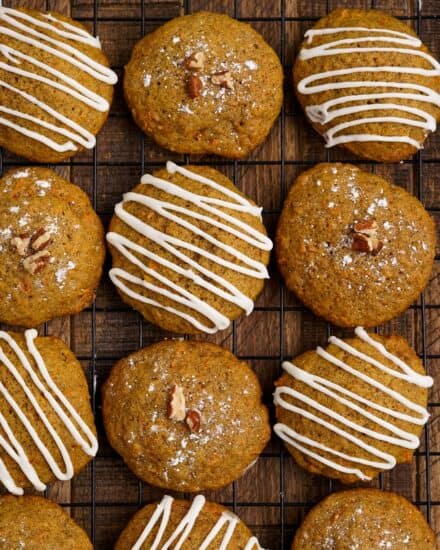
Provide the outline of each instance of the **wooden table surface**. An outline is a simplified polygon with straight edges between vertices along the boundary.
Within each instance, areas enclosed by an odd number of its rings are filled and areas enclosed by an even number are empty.
[[[438,182],[440,167],[440,131],[430,137],[424,150],[412,160],[392,165],[378,165],[357,160],[340,150],[325,150],[323,141],[305,120],[293,96],[290,76],[293,59],[304,32],[316,19],[335,7],[382,8],[392,14],[408,20],[435,55],[440,55],[440,1],[423,0],[421,17],[415,0],[311,0],[190,0],[186,2],[163,0],[150,1],[78,0],[5,0],[4,5],[11,7],[21,6],[59,11],[81,21],[101,39],[104,51],[120,76],[136,41],[167,19],[189,11],[204,9],[225,12],[250,22],[278,52],[285,67],[286,95],[283,112],[265,143],[246,160],[237,162],[211,157],[191,159],[212,164],[235,180],[240,189],[265,208],[265,224],[272,235],[287,190],[297,175],[314,163],[327,160],[351,161],[388,178],[420,197],[434,217],[440,217],[440,187]],[[53,320],[40,330],[62,337],[80,359],[89,377],[91,389],[97,388],[94,396],[101,449],[93,463],[70,483],[54,483],[47,492],[48,497],[62,504],[93,538],[97,549],[110,549],[120,531],[141,503],[160,498],[163,492],[138,481],[109,446],[105,438],[100,417],[100,387],[115,360],[143,346],[173,335],[148,324],[120,301],[108,278],[104,277],[94,306],[74,317]],[[225,489],[207,494],[208,498],[231,506],[259,537],[263,547],[272,549],[289,548],[294,530],[312,504],[340,486],[323,478],[310,475],[296,466],[277,439],[273,438],[262,457],[240,480]],[[417,503],[430,520],[435,532],[440,533],[440,373],[440,295],[439,262],[437,258],[430,285],[418,302],[403,315],[378,330],[385,333],[395,331],[405,336],[423,357],[429,372],[437,381],[430,395],[431,418],[419,449],[411,464],[398,467],[371,485],[396,491]],[[284,290],[276,267],[272,261],[271,278],[250,317],[239,319],[232,328],[213,337],[199,337],[221,344],[251,363],[263,384],[266,402],[270,404],[274,381],[280,371],[280,361],[324,343],[330,333],[341,335],[345,333],[310,314],[291,294]],[[87,191],[106,225],[121,194],[138,183],[140,175],[170,159],[182,163],[189,159],[162,150],[139,131],[128,114],[119,82],[109,120],[100,134],[95,151],[84,152],[52,168]],[[2,169],[27,163],[5,152],[2,156]]]

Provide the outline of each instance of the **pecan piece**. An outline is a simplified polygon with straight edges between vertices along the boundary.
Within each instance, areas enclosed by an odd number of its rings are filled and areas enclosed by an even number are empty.
[[[187,415],[185,421],[189,428],[192,433],[195,433],[200,431],[201,423],[201,414],[199,410],[195,409],[190,409],[192,410],[189,410]]]
[[[383,247],[383,242],[377,238],[377,230],[378,226],[376,220],[361,220],[354,224],[353,228],[352,245],[352,250],[362,252],[371,253],[374,255],[378,254]]]
[[[224,71],[220,72],[217,72],[211,75],[211,82],[215,85],[217,85],[221,87],[229,89],[233,89],[233,79],[231,74],[230,71]]]
[[[19,237],[15,237],[11,239],[11,245],[15,247],[17,251],[20,256],[26,256],[27,254],[30,242],[30,237],[20,236]]]
[[[373,240],[372,246],[373,246],[372,254],[375,255],[376,255],[382,250],[383,246],[383,242],[376,238],[371,239]]]
[[[51,237],[49,233],[43,229],[40,229],[32,236],[31,241],[31,246],[34,251],[40,251],[47,247],[50,243]]]
[[[362,233],[354,233],[352,243],[352,250],[360,252],[371,253],[374,255],[378,254],[383,247],[383,242],[375,237],[370,237]]]
[[[369,236],[374,236],[376,235],[378,226],[376,221],[374,220],[361,220],[354,225],[354,230],[356,233],[360,233]]]
[[[204,66],[205,58],[205,56],[203,52],[196,52],[184,59],[184,64],[187,69],[195,71],[203,70]]]
[[[23,260],[23,266],[27,271],[33,275],[41,270],[47,263],[50,257],[50,253],[46,250],[42,250],[28,257]]]
[[[367,236],[360,233],[354,233],[352,241],[352,250],[360,252],[372,252],[372,246],[371,239]]]
[[[194,75],[190,75],[190,76],[187,83],[187,88],[188,94],[191,99],[194,99],[198,97],[203,87],[203,84],[200,78]]]
[[[178,421],[183,421],[186,415],[185,404],[185,399],[182,386],[174,385],[171,391],[167,414],[169,419],[172,419]]]

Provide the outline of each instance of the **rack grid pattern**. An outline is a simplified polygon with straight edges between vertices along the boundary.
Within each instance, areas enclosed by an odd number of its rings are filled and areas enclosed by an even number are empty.
[[[236,482],[232,487],[231,496],[222,501],[234,511],[245,507],[278,509],[278,523],[270,526],[277,533],[270,538],[272,548],[289,548],[295,525],[288,519],[290,509],[295,508],[308,510],[318,499],[292,500],[286,496],[286,463],[291,460],[281,445],[270,447],[259,460],[279,460],[279,493],[277,500],[244,501],[238,497]],[[238,180],[238,173],[241,167],[277,167],[279,171],[280,198],[279,207],[265,210],[265,215],[275,217],[279,214],[285,193],[291,183],[286,174],[288,167],[305,168],[324,159],[312,159],[290,158],[285,154],[286,126],[288,119],[301,117],[299,106],[288,96],[280,116],[280,157],[276,160],[260,160],[248,159],[237,161],[214,158],[191,159],[192,163],[212,166],[228,169],[234,180]],[[104,459],[99,455],[86,472],[89,489],[85,498],[73,498],[70,503],[60,498],[60,503],[71,509],[71,513],[79,515],[77,520],[88,529],[93,543],[97,543],[97,548],[106,548],[99,542],[101,526],[97,520],[98,511],[103,508],[111,509],[124,508],[129,515],[151,498],[145,498],[145,485],[139,481],[137,487],[137,500],[101,500],[97,495],[97,488],[101,482],[97,468],[98,461]],[[85,353],[76,353],[88,370],[92,387],[93,409],[98,415],[98,429],[102,434],[103,428],[99,418],[99,394],[96,390],[96,379],[101,384],[105,376],[100,369],[102,360],[109,365],[120,358],[121,354],[103,355],[97,340],[97,315],[124,314],[130,310],[119,303],[111,308],[94,303],[86,312],[91,321],[85,330],[89,330],[90,349]],[[74,159],[54,165],[55,169],[85,169],[93,183],[89,189],[94,207],[99,210],[99,169],[105,167],[111,167],[138,169],[140,175],[163,164],[163,160],[157,161],[145,157],[145,137],[139,131],[140,153],[137,161],[104,160],[99,158],[100,139],[91,159]],[[257,306],[255,312],[278,315],[279,331],[278,353],[263,356],[258,354],[238,354],[237,327],[234,322],[232,333],[232,351],[242,359],[250,361],[276,361],[280,365],[286,354],[284,323],[286,313],[307,313],[302,305],[292,305],[280,280],[278,304]],[[424,432],[422,448],[415,453],[417,468],[417,482],[424,486],[424,491],[417,489],[414,502],[423,509],[429,520],[433,519],[433,509],[440,510],[440,498],[433,498],[431,491],[431,465],[433,458],[440,456],[440,444],[437,451],[431,448],[431,435],[429,425]],[[280,0],[280,16],[240,17],[240,0],[233,0],[233,15],[238,19],[252,23],[272,23],[280,26],[280,54],[289,86],[290,67],[286,63],[286,24],[290,23],[311,26],[319,17],[287,15],[287,6],[296,0]],[[89,4],[93,6],[93,16],[75,17],[96,32],[101,23],[139,24],[142,36],[146,33],[147,23],[159,24],[169,19],[161,16],[146,17],[146,0],[140,0],[140,17],[108,17],[100,16],[99,0],[90,0]],[[422,295],[419,301],[411,307],[418,321],[416,338],[420,345],[418,350],[424,363],[428,368],[430,361],[440,360],[440,353],[430,353],[427,346],[427,322],[428,312],[440,312],[440,304]],[[403,163],[414,175],[414,189],[420,200],[424,199],[423,174],[426,166],[440,164],[440,158],[430,157],[428,150]],[[412,16],[399,16],[421,32],[424,22],[437,20],[440,15],[425,15],[416,1]],[[30,164],[21,160],[0,155],[0,172],[11,166]],[[138,347],[145,345],[145,324],[138,315]],[[337,488],[332,481],[324,482],[324,493],[330,493]],[[367,165],[374,171],[378,165],[350,158],[350,162]],[[440,408],[440,398],[429,403],[431,412]],[[129,117],[127,112],[111,112],[110,118]],[[186,14],[192,11],[192,0],[186,0],[183,7]],[[114,454],[106,454],[104,460],[123,462]],[[379,487],[387,488],[388,484],[383,475],[379,479]],[[4,3],[15,7],[28,3],[11,1]],[[336,329],[327,324],[325,328],[328,337]],[[440,214],[440,208],[427,208],[434,216]],[[111,211],[100,212],[106,222]],[[46,0],[46,9],[53,9],[53,2]],[[164,336],[156,330],[154,339],[159,340]],[[45,334],[51,331],[50,324],[44,327]],[[264,533],[265,525],[257,525],[258,529]],[[332,159],[332,153],[327,150],[327,160]],[[85,508],[88,512],[83,516],[78,512]],[[184,163],[190,163],[190,157],[184,156]],[[329,0],[325,3],[328,12],[331,7]],[[116,70],[121,74],[122,67],[116,65]],[[436,527],[440,531],[440,517]],[[372,0],[371,7],[376,7],[376,2]],[[400,490],[391,484],[391,488]]]

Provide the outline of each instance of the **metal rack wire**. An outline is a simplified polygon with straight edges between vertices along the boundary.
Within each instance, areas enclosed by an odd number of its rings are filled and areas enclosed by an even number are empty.
[[[196,164],[232,167],[233,179],[236,180],[239,166],[278,166],[280,175],[280,203],[278,208],[266,211],[266,214],[279,215],[284,198],[286,187],[290,182],[286,182],[286,167],[314,165],[314,161],[308,160],[285,158],[286,120],[290,117],[297,117],[298,111],[291,104],[283,106],[280,123],[280,158],[276,160],[247,160],[233,161],[225,159],[205,160],[197,161]],[[278,549],[290,548],[292,527],[286,519],[287,509],[294,507],[309,507],[315,503],[308,500],[303,502],[290,500],[285,497],[285,462],[290,459],[280,445],[280,452],[265,452],[260,460],[279,458],[279,501],[242,502],[237,498],[236,483],[232,488],[232,500],[223,503],[229,506],[235,511],[239,506],[277,507],[279,511],[279,524]],[[88,167],[93,178],[92,201],[96,210],[98,203],[98,168],[105,166],[139,167],[140,173],[153,169],[162,163],[145,159],[145,137],[140,134],[140,156],[138,162],[100,161],[99,156],[99,135],[92,161],[69,160],[55,166]],[[104,507],[129,507],[132,512],[144,503],[142,482],[138,481],[137,492],[137,502],[99,502],[96,496],[96,488],[99,481],[96,469],[96,461],[92,462],[90,473],[90,498],[84,501],[60,503],[71,508],[88,508],[90,512],[89,532],[94,545],[96,540],[96,518],[98,509]],[[280,0],[280,16],[254,17],[239,17],[239,0],[234,0],[234,15],[237,19],[250,22],[272,22],[280,25],[281,62],[289,73],[291,68],[286,66],[286,22],[305,22],[311,26],[317,18],[300,16],[296,17],[286,16],[286,5],[290,0]],[[307,311],[301,306],[291,306],[287,304],[284,287],[281,283],[279,290],[279,306],[257,306],[254,311],[273,312],[278,313],[280,330],[278,354],[263,357],[251,354],[239,356],[244,360],[272,360],[281,363],[285,357],[285,337],[283,323],[285,312],[302,312]],[[88,311],[91,316],[91,353],[78,356],[89,365],[90,379],[92,387],[93,411],[99,414],[99,404],[96,389],[96,381],[99,368],[100,350],[97,345],[96,324],[98,313],[110,312],[94,304]],[[416,452],[416,457],[423,457],[425,461],[425,477],[426,493],[425,497],[416,499],[415,503],[425,508],[429,520],[434,506],[440,506],[440,502],[432,500],[430,486],[431,481],[430,458],[434,456],[440,456],[440,452],[430,450],[430,440],[429,427],[425,427],[424,449]],[[93,17],[75,18],[91,24],[95,34],[100,22],[138,22],[143,37],[145,32],[146,22],[145,0],[140,0],[140,18],[114,18],[100,17],[98,0],[89,0],[93,7]],[[411,307],[420,314],[421,324],[421,357],[426,367],[429,359],[440,359],[440,355],[428,354],[426,342],[426,312],[431,309],[440,310],[440,305],[427,303],[423,295],[420,301]],[[424,164],[437,163],[437,159],[425,158],[421,151],[412,159],[404,162],[410,165],[416,176],[418,197],[423,201],[423,172]],[[423,21],[440,17],[433,15],[423,15],[417,4],[415,15],[401,18],[415,24],[416,30],[420,31]],[[143,348],[144,342],[143,322],[139,315],[138,326],[139,333],[138,346]],[[234,322],[232,336],[232,351],[237,355],[237,328]],[[0,171],[9,165],[16,165],[17,161],[6,161],[0,153]],[[168,20],[162,17],[148,18],[149,22],[159,23]],[[191,0],[185,0],[185,13],[191,13]],[[440,407],[440,402],[433,402],[428,405],[432,408]],[[333,490],[333,483],[329,480],[327,489],[329,493]],[[112,361],[120,358],[105,355],[105,360]],[[111,113],[111,117],[127,116],[125,114]],[[333,329],[331,325],[327,325],[327,334],[331,334]],[[368,164],[363,161],[350,159],[350,162]],[[326,0],[327,12],[330,8],[330,1]],[[50,0],[46,0],[48,10],[51,6]],[[427,209],[434,213],[438,213],[438,209]],[[375,0],[371,1],[371,7],[375,8]],[[381,476],[380,487],[385,483]],[[185,162],[189,162],[189,157],[185,155]],[[114,455],[114,460],[121,460]]]

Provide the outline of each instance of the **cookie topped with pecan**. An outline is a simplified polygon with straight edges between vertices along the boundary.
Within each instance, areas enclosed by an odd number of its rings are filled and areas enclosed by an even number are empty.
[[[40,167],[26,167],[9,171],[0,182],[0,297],[0,321],[8,324],[32,327],[58,316],[79,312],[92,302],[100,277],[105,253],[102,224],[94,211],[86,194],[78,187],[64,180],[52,170]]]
[[[281,109],[283,72],[278,56],[257,31],[247,24],[220,13],[200,12],[173,19],[146,36],[137,43],[125,71],[124,84],[125,97],[136,122],[144,132],[152,136],[161,146],[180,153],[211,154],[234,158],[244,158],[265,139]]]
[[[400,186],[394,185],[374,174],[363,171],[352,165],[335,163],[318,165],[300,175],[292,187],[285,202],[277,231],[276,250],[279,267],[287,285],[300,299],[318,315],[340,326],[375,326],[391,319],[406,310],[428,283],[435,255],[436,231],[434,222],[419,201]]]
[[[260,383],[249,365],[240,361],[228,350],[208,342],[168,340],[144,348],[119,361],[113,368],[103,390],[103,418],[108,440],[138,477],[155,486],[170,490],[195,492],[223,487],[240,477],[257,459],[269,440],[270,428],[267,408],[262,404]]]

